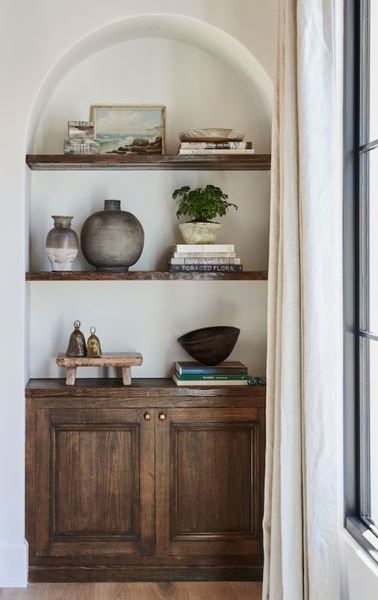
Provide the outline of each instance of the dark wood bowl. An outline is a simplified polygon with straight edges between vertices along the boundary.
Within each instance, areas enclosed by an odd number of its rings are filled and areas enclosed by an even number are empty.
[[[215,326],[203,328],[189,332],[181,336],[177,340],[190,356],[201,363],[213,366],[223,362],[231,353],[235,345],[240,333],[240,329],[229,326]]]

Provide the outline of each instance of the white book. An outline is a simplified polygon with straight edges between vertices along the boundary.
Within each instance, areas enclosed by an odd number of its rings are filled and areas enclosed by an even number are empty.
[[[217,264],[222,265],[235,264],[239,265],[241,262],[240,258],[224,258],[209,257],[205,258],[171,258],[169,262],[171,265],[202,264]]]
[[[175,252],[172,254],[172,258],[237,258],[236,253],[234,252]]]
[[[219,252],[235,252],[235,244],[176,244],[173,248],[174,253],[188,252],[203,253],[207,253],[211,252],[211,254]]]
[[[220,142],[182,142],[179,149],[216,149],[228,149],[226,150],[235,149],[252,149],[253,147],[252,142],[241,141],[237,142],[228,141]]]
[[[180,380],[173,374],[173,380],[177,386],[186,386],[184,387],[193,386],[227,386],[244,385],[248,385],[247,379],[243,380],[197,380],[199,381],[193,380]]]
[[[248,155],[255,154],[255,149],[180,149],[179,152],[180,155]]]

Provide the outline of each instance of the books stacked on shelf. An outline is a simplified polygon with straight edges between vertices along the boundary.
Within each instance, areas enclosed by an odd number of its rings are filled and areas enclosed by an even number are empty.
[[[171,256],[169,260],[169,270],[172,272],[232,272],[239,272],[243,270],[240,258],[236,256],[234,244],[178,244],[173,247]]]
[[[242,362],[236,361],[227,361],[215,366],[208,366],[197,362],[185,361],[177,361],[174,365],[174,369],[173,380],[177,386],[220,386],[251,385],[255,386],[260,385],[266,385],[266,381],[264,377],[256,377],[248,375],[248,369]]]
[[[179,149],[179,155],[247,155],[255,153],[252,142],[238,141],[230,141],[226,139],[223,141],[212,141],[209,137],[209,141],[195,142],[197,141],[187,142],[181,142]]]

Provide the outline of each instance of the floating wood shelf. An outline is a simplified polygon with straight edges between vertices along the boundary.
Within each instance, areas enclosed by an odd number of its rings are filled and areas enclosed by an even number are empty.
[[[170,280],[210,280],[214,281],[235,280],[247,281],[260,280],[265,281],[268,277],[267,271],[247,271],[231,273],[200,273],[202,272],[188,273],[163,271],[138,271],[116,272],[83,271],[61,272],[55,272],[44,271],[40,272],[26,272],[26,281],[132,281],[159,280],[163,281]]]
[[[26,155],[26,161],[31,170],[123,170],[127,169],[142,170],[269,170],[271,163],[271,154],[236,155],[189,155],[108,155],[72,155],[68,154],[52,155],[43,155]]]

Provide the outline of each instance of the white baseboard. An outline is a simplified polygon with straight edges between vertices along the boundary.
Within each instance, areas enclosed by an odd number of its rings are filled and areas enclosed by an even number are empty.
[[[10,545],[0,544],[0,588],[11,587],[26,587],[28,576],[28,545],[25,540],[24,543],[19,545]]]

